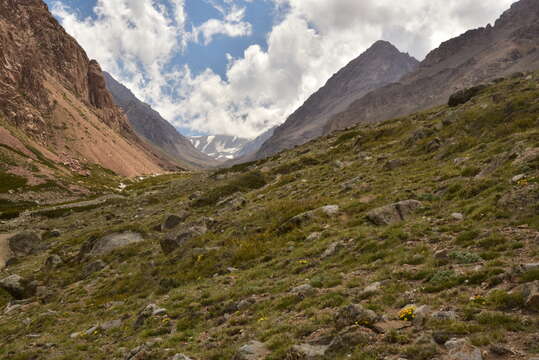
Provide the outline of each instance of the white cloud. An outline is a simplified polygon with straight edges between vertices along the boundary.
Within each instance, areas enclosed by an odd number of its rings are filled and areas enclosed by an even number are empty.
[[[494,21],[514,0],[409,0],[405,2],[389,0],[271,0],[281,12],[280,20],[267,36],[267,51],[255,44],[249,47],[241,58],[228,57],[228,71],[224,79],[209,69],[195,76],[187,66],[169,72],[165,70],[167,62],[191,40],[209,44],[218,33],[228,36],[244,36],[252,31],[252,26],[244,21],[244,9],[234,4],[234,0],[211,1],[222,15],[220,19],[211,19],[188,32],[185,30],[187,21],[182,0],[170,0],[176,5],[174,14],[167,14],[166,9],[153,6],[152,0],[98,0],[98,20],[81,20],[62,7],[55,7],[55,14],[62,18],[65,28],[77,38],[86,49],[139,96],[156,107],[166,117],[177,125],[204,132],[252,136],[271,126],[282,122],[333,74],[377,40],[382,39],[389,40],[402,50],[420,58],[440,43],[471,28],[485,25]],[[165,90],[174,89],[172,96]],[[142,68],[145,77],[139,75]],[[128,26],[134,21],[135,28]]]

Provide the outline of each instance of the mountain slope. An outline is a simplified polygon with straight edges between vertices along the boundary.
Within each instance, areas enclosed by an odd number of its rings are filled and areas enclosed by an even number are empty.
[[[19,150],[35,162],[37,168],[28,169],[27,161],[3,167],[3,171],[20,173],[37,182],[42,178],[65,173],[65,169],[78,171],[93,164],[102,166],[124,176],[130,176],[162,172],[173,164],[154,153],[151,148],[135,135],[121,111],[115,106],[106,88],[101,69],[95,60],[90,61],[84,51],[71,36],[67,34],[50,13],[42,0],[26,0],[22,1],[2,0],[0,4],[0,116],[0,127],[5,135],[0,138],[0,144],[10,147],[17,138]],[[9,150],[11,156],[18,157],[16,151]]]
[[[250,141],[249,139],[243,138],[237,136],[221,135],[212,135],[208,136],[192,136],[188,138],[196,149],[212,158],[220,161],[224,161],[236,158],[242,150]]]
[[[37,232],[14,237],[0,235],[0,264],[8,264],[0,273],[0,359],[64,360],[69,359],[184,359],[214,360],[247,359],[287,360],[296,359],[368,360],[389,359],[428,360],[479,359],[530,360],[538,357],[539,308],[539,73],[509,78],[487,86],[466,103],[455,107],[442,106],[395,120],[355,128],[324,137],[258,162],[207,173],[174,174],[130,181],[123,196],[92,207],[78,208],[68,203],[63,217],[49,210],[0,223],[0,233]]]
[[[378,122],[444,103],[450,95],[458,90],[519,71],[533,70],[539,68],[539,0],[521,0],[516,3],[498,19],[494,25],[469,31],[459,37],[449,40],[430,53],[415,71],[405,76],[398,82],[372,92],[351,104],[349,108],[333,117],[324,130],[324,134],[359,123]]]
[[[277,128],[277,125],[267,130],[263,133],[247,143],[237,155],[236,158],[238,159],[243,157],[247,157],[256,153],[262,146],[266,141],[272,137],[274,133]]]
[[[402,53],[391,44],[384,41],[378,41],[369,49],[338,72],[319,90],[314,94],[279,127],[275,131],[273,135],[261,148],[257,154],[257,158],[262,158],[278,152],[306,142],[322,135],[324,127],[332,116],[344,110],[354,101],[373,90],[398,80],[403,76],[416,68],[418,61],[407,54]]]
[[[190,141],[179,133],[169,122],[162,118],[160,114],[148,105],[138,100],[130,90],[118,82],[108,73],[104,72],[107,88],[111,93],[116,104],[123,110],[135,132],[150,143],[158,148],[175,160],[192,167],[205,167],[217,165],[217,162],[194,148]]]

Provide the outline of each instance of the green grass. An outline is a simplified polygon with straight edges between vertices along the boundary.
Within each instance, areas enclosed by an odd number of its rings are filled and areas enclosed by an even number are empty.
[[[16,175],[0,171],[0,193],[6,193],[11,190],[16,190],[25,187],[27,183],[27,179],[21,176]]]

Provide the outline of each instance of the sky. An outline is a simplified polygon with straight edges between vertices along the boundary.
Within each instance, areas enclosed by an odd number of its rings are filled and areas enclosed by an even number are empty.
[[[253,138],[269,128],[281,123],[336,72],[378,40],[386,40],[420,60],[442,42],[471,29],[493,23],[515,0],[189,0],[46,0],[53,14],[86,51],[89,57],[97,59],[102,67],[130,89],[140,99],[148,103],[185,135],[224,134]]]

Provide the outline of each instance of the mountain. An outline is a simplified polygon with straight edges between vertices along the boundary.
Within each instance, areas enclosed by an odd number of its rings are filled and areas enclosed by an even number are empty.
[[[41,0],[1,0],[0,6],[0,143],[2,160],[0,173],[24,177],[31,183],[37,184],[54,177],[69,176],[69,172],[90,176],[96,167],[104,168],[125,176],[159,173],[178,168],[175,164],[162,157],[136,135],[107,90],[101,69],[97,62],[88,58],[85,52],[71,36],[67,34],[48,10],[47,5]]]
[[[236,158],[242,151],[242,150],[250,141],[249,139],[236,136],[222,135],[210,135],[208,136],[191,136],[189,139],[197,150],[207,155],[212,158],[220,161],[224,161]]]
[[[298,109],[287,119],[285,123],[276,129],[272,137],[263,144],[256,157],[262,158],[306,142],[322,135],[324,128],[331,117],[344,110],[353,102],[373,90],[396,81],[416,68],[419,62],[407,54],[402,53],[390,43],[385,41],[378,41],[356,59],[352,61],[337,73],[319,90],[314,94]]]
[[[327,134],[337,129],[344,129],[358,123],[378,122],[445,103],[450,95],[456,91],[514,73],[539,68],[539,0],[522,0],[515,3],[496,21],[495,25],[468,31],[462,35],[445,42],[438,48],[429,53],[416,70],[395,83],[373,91],[350,105],[347,109],[333,116],[322,133]]]
[[[253,155],[257,152],[268,139],[272,137],[274,133],[278,126],[274,126],[263,133],[254,139],[245,144],[241,151],[237,153],[236,158],[237,159]]]
[[[131,91],[112,77],[109,73],[104,72],[107,87],[113,97],[114,102],[123,110],[135,132],[141,137],[181,164],[186,164],[190,167],[198,168],[218,165],[216,161],[208,156],[197,150],[187,138],[182,135],[167,121],[156,111],[151,108],[151,106],[137,99]]]
[[[129,180],[122,196],[93,205],[71,202],[55,209],[37,207],[11,221],[0,221],[0,359],[5,360],[366,360],[537,360],[539,327],[539,72],[493,82],[466,103],[453,107],[441,106],[398,119],[330,134],[263,160],[213,172],[193,172]]]

